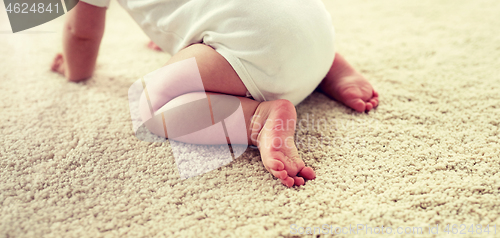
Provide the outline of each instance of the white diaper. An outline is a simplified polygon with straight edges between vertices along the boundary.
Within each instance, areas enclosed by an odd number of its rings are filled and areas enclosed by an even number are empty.
[[[230,63],[241,79],[254,99],[260,101],[266,101],[280,99],[286,99],[296,105],[312,93],[328,72],[333,62],[335,54],[334,43],[334,31],[330,17],[322,2],[313,0],[305,2],[301,0],[271,1],[250,1],[244,5],[246,11],[232,9],[236,12],[240,12],[241,16],[227,19],[226,28],[217,32],[207,32],[203,38],[203,43],[212,46]]]
[[[332,65],[334,57],[334,31],[330,16],[321,0],[216,0],[118,0],[151,39],[161,48],[172,55],[194,43],[203,43],[212,47],[230,63],[241,79],[254,99],[260,101],[287,99],[296,105],[314,91]],[[109,5],[109,0],[81,0],[100,7]]]

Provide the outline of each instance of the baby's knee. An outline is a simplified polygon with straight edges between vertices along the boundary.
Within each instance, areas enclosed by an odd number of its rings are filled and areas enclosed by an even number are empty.
[[[142,120],[147,129],[154,134],[167,138],[177,138],[197,131],[203,129],[212,125],[212,112],[209,106],[210,102],[204,92],[195,92],[179,96],[169,101],[157,110],[155,110],[149,105],[147,99],[142,99],[139,105],[142,115]],[[147,92],[145,92],[145,96],[142,98],[147,98]]]
[[[147,96],[153,111],[156,111],[171,100],[181,95],[191,92],[199,92],[204,91],[204,87],[195,57],[169,64],[144,76],[143,86],[144,84],[144,91]]]

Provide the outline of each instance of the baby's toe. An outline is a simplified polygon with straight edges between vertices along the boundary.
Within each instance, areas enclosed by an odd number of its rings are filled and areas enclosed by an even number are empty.
[[[293,178],[289,177],[285,178],[287,179],[280,179],[283,184],[288,187],[292,187],[294,185],[295,181]]]
[[[364,112],[366,108],[366,104],[363,100],[358,98],[359,99],[346,100],[345,103],[346,105],[359,112]]]
[[[293,178],[294,180],[294,184],[298,186],[301,186],[305,184],[305,182],[303,178],[301,177],[295,177]]]
[[[371,102],[367,102],[366,105],[366,111],[370,111],[373,107],[372,103]]]
[[[304,167],[299,173],[298,175],[306,179],[311,180],[315,178],[316,176],[314,170],[310,167]]]
[[[288,176],[287,172],[284,170],[278,171],[270,169],[270,172],[276,177],[280,179],[286,179]]]
[[[285,166],[284,165],[280,160],[274,159],[265,159],[263,162],[265,167],[269,169],[270,169],[278,171],[284,170]]]

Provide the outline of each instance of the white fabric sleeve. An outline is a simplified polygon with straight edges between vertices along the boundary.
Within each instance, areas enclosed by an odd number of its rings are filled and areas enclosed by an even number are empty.
[[[99,7],[105,7],[107,8],[109,6],[110,2],[110,0],[79,0],[81,1],[89,4],[92,5]]]

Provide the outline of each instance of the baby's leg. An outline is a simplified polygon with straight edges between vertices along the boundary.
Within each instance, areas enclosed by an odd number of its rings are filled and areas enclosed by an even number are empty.
[[[193,101],[193,97],[199,97],[200,92],[206,92],[208,100],[217,95],[234,95],[240,101],[243,111],[246,130],[246,138],[249,144],[256,145],[260,150],[263,163],[267,170],[282,181],[286,186],[303,185],[304,179],[313,179],[316,175],[310,167],[305,167],[304,163],[300,158],[294,140],[296,117],[295,107],[288,100],[278,100],[260,103],[254,100],[245,97],[247,89],[229,63],[218,53],[210,47],[202,44],[194,44],[182,50],[171,58],[167,64],[171,64],[195,57],[203,85],[190,80],[197,76],[185,71],[171,72],[168,79],[155,82],[147,86],[151,106],[141,97],[140,110],[145,113],[151,109],[155,112],[171,104],[179,105]],[[164,126],[162,120],[152,120],[145,125],[154,133],[168,137],[168,130],[163,131]],[[188,138],[188,143],[226,143],[226,141],[214,141],[209,138]],[[164,115],[165,120],[174,120],[177,115]],[[225,124],[229,126],[236,123],[229,122]]]
[[[359,112],[368,111],[377,106],[379,102],[378,93],[373,88],[371,84],[346,61],[341,55],[337,53],[331,68],[319,87],[320,90],[329,96],[341,102]]]

